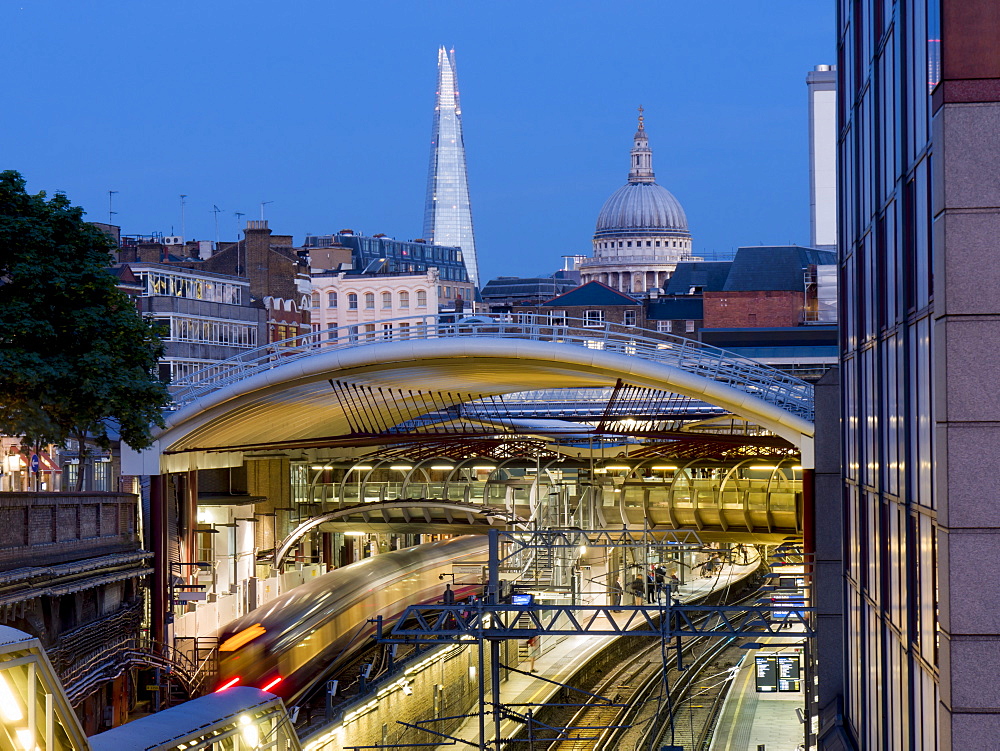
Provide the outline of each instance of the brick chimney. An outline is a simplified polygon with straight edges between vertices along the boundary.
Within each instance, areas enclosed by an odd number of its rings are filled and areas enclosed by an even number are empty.
[[[249,279],[251,296],[262,298],[268,294],[268,280],[270,260],[271,231],[268,226],[267,220],[248,220],[245,230],[246,274]]]

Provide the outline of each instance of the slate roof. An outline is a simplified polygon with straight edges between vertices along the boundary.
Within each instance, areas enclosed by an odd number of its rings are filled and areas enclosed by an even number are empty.
[[[678,263],[671,277],[667,282],[664,292],[669,295],[689,295],[692,287],[700,287],[704,291],[723,291],[732,263],[731,261],[718,262],[690,261]]]
[[[564,306],[568,307],[581,306],[622,306],[629,305],[640,306],[641,302],[598,281],[592,281],[542,303],[543,306]]]
[[[733,261],[723,291],[802,291],[804,282],[803,273],[811,265],[828,265],[836,263],[836,252],[827,251],[793,245],[783,246],[740,247]]]
[[[681,298],[651,300],[647,303],[646,312],[646,320],[696,320],[703,319],[703,300],[701,296],[685,296]]]

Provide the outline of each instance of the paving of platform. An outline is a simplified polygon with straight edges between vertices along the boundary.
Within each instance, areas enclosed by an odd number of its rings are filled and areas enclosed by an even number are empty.
[[[802,691],[790,694],[757,693],[755,675],[755,656],[758,650],[750,650],[744,660],[724,703],[709,751],[757,751],[762,748],[766,751],[798,751],[804,742],[804,728],[795,709],[805,709]],[[766,647],[761,652],[773,651]]]
[[[561,687],[548,681],[563,682],[596,655],[604,646],[617,637],[613,636],[569,636],[538,657],[536,661],[537,676],[511,672],[508,679],[501,686],[501,701],[506,704],[544,704]],[[718,575],[700,578],[681,586],[677,596],[683,602],[717,589],[722,589],[754,570],[758,565],[755,560],[750,566],[724,566]],[[480,742],[479,715],[468,719],[454,734],[458,738],[475,743]],[[501,737],[507,737],[515,732],[520,723],[506,721],[501,724]],[[486,741],[494,739],[492,716],[488,715],[486,725]],[[438,749],[455,748],[453,744],[441,744]],[[527,671],[528,665],[526,660],[518,668]],[[527,707],[513,707],[517,712],[527,711]],[[631,604],[630,598],[626,595],[623,604]]]

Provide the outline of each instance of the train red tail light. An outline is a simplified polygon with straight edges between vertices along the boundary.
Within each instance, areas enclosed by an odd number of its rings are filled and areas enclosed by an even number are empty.
[[[280,675],[277,676],[261,688],[264,691],[269,691],[275,686],[279,684],[283,679]]]
[[[239,683],[241,679],[238,675],[228,681],[217,689],[216,688],[216,693],[223,691]]]

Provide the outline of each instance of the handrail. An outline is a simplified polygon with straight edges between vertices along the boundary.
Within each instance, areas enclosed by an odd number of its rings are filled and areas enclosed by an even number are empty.
[[[128,638],[116,642],[92,653],[65,674],[60,676],[71,704],[76,705],[90,694],[103,682],[119,675],[127,668],[138,665],[152,665],[169,670],[193,697],[202,689],[201,682],[205,675],[198,677],[199,669],[185,655],[169,646],[140,638]]]
[[[534,340],[569,346],[606,350],[672,366],[738,389],[810,421],[813,415],[813,390],[810,384],[778,370],[713,346],[679,336],[609,323],[592,324],[582,319],[560,317],[555,321],[547,314],[518,313],[496,317],[477,315],[458,320],[454,314],[403,317],[341,326],[288,339],[236,355],[220,363],[208,366],[173,384],[173,408],[177,409],[224,387],[277,367],[322,353],[370,344],[458,337]]]

